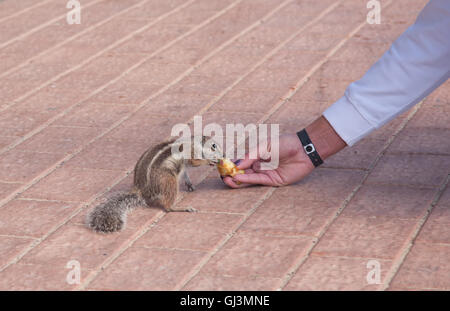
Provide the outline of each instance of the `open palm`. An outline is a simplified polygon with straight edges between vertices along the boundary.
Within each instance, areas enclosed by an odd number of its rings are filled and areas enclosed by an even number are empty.
[[[233,188],[238,188],[247,187],[253,185],[282,186],[294,183],[302,179],[310,173],[314,168],[313,164],[304,151],[299,139],[296,134],[288,134],[279,136],[279,166],[271,169],[262,169],[261,166],[264,162],[268,163],[271,160],[269,156],[271,147],[271,142],[259,142],[259,151],[256,159],[250,159],[248,152],[244,159],[237,163],[239,169],[245,170],[245,174],[235,175],[233,178],[229,177],[224,177],[224,182],[229,186]]]

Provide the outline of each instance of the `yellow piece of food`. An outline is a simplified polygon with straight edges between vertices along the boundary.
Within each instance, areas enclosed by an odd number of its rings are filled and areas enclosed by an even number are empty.
[[[229,176],[233,177],[237,174],[243,174],[245,173],[244,170],[239,170],[237,167],[231,160],[227,159],[222,159],[217,166],[217,168],[221,176]]]

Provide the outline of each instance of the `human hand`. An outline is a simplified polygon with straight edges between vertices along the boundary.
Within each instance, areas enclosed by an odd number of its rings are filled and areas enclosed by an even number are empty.
[[[261,164],[270,162],[271,147],[271,141],[265,142],[266,141],[259,142],[259,148],[256,159],[250,159],[248,155],[252,152],[247,153],[244,159],[236,163],[239,169],[245,170],[245,174],[239,174],[232,177],[227,177],[223,178],[224,183],[233,188],[241,188],[253,185],[282,186],[294,183],[302,179],[313,171],[314,166],[309,158],[306,154],[297,135],[295,134],[279,135],[279,163],[278,167],[272,169],[266,170],[261,169]]]
[[[250,151],[241,162],[235,162],[239,169],[245,169],[245,174],[236,175],[232,178],[228,177],[223,178],[224,182],[232,188],[242,188],[257,184],[271,186],[282,186],[294,183],[302,179],[312,172],[314,166],[304,150],[299,138],[296,134],[279,135],[279,162],[278,166],[268,170],[261,169],[261,165],[265,162],[270,162],[271,147],[271,141],[259,142],[260,149],[257,146],[256,159],[249,159]],[[346,143],[342,139],[335,131],[329,122],[322,115],[309,125],[306,130],[316,150],[323,160],[338,152],[346,147]],[[240,181],[240,184],[235,183]]]

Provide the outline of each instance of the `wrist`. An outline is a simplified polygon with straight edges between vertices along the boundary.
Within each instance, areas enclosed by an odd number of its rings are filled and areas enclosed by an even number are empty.
[[[306,132],[308,133],[309,137],[320,157],[324,160],[334,154],[346,147],[346,143],[342,139],[335,131],[328,121],[322,116],[321,116],[305,128]]]

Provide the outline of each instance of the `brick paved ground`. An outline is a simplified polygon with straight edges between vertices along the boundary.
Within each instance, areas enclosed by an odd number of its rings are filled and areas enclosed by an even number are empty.
[[[172,124],[190,121],[194,115],[204,115],[204,122],[280,123],[283,132],[298,131],[342,95],[349,82],[359,78],[412,22],[427,0],[382,0],[382,25],[366,24],[366,0],[82,0],[82,25],[67,25],[65,0],[2,0],[0,6],[0,289],[6,289],[209,290],[229,289],[286,290],[357,290],[450,289],[450,191],[447,185],[450,163],[450,82],[443,85],[424,102],[352,148],[345,149],[304,180],[292,186],[276,189],[265,187],[236,190],[226,188],[211,167],[194,171],[197,192],[185,193],[178,205],[193,205],[201,212],[194,214],[166,214],[156,209],[139,209],[130,215],[127,228],[121,233],[101,236],[85,228],[84,216],[100,198],[116,190],[130,188],[132,166],[145,148],[169,135]],[[67,262],[74,259],[81,263],[81,284],[72,286],[66,282]],[[381,284],[367,284],[368,261],[378,260],[381,270]]]

